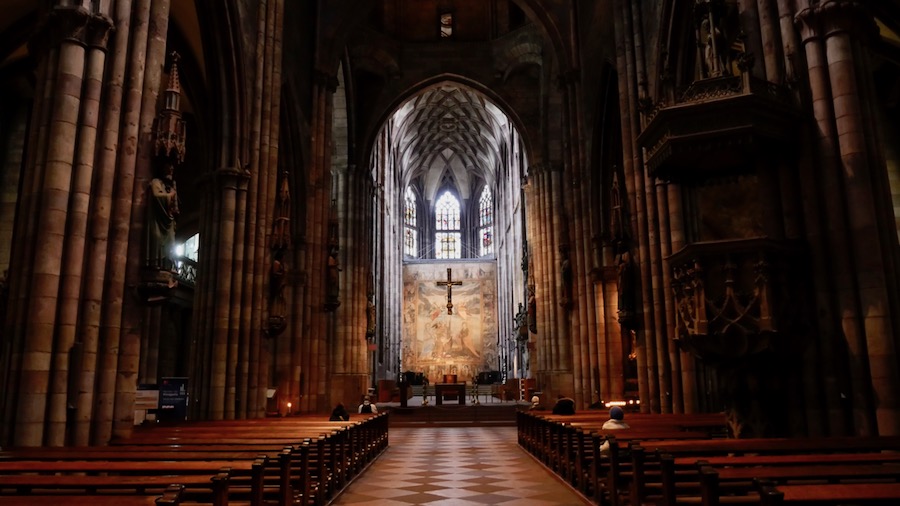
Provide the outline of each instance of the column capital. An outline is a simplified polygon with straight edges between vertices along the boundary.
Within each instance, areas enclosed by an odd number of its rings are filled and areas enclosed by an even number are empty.
[[[91,47],[101,49],[106,51],[110,34],[115,30],[113,20],[104,14],[93,14],[90,18],[87,24],[86,37],[86,43]]]
[[[337,89],[339,83],[337,77],[330,73],[317,68],[313,72],[313,83],[321,88],[327,89],[329,92],[334,93]]]
[[[235,189],[241,189],[246,190],[247,184],[251,175],[250,171],[238,164],[238,166],[230,166],[222,167],[214,171],[212,175],[213,181],[217,183],[220,188],[226,188],[231,187]]]
[[[812,2],[810,6],[797,13],[794,18],[795,24],[800,31],[802,42],[806,42],[812,38],[821,37],[825,38],[842,33],[850,33],[862,39],[871,39],[879,32],[872,13],[860,2],[855,0],[826,0],[817,2]]]
[[[80,6],[56,6],[46,12],[37,31],[29,41],[29,52],[36,54],[41,54],[52,48],[59,46],[65,39],[77,44],[85,45],[86,28],[92,16],[87,8]]]

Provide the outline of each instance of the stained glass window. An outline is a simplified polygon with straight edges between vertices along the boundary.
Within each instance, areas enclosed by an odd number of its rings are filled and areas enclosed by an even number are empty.
[[[418,256],[418,237],[416,203],[416,199],[415,194],[410,187],[407,187],[405,196],[404,217],[404,253],[409,256]]]
[[[489,188],[485,187],[479,200],[479,229],[481,240],[479,248],[480,256],[484,256],[493,254],[493,201],[491,192]]]
[[[435,208],[436,219],[435,254],[437,259],[461,258],[462,246],[461,242],[460,221],[460,203],[448,190],[438,199]]]

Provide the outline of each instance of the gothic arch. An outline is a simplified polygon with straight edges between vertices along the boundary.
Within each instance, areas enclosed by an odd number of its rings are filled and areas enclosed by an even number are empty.
[[[380,127],[388,121],[401,105],[405,103],[411,98],[431,87],[444,83],[457,84],[475,91],[483,95],[506,115],[512,123],[516,130],[520,132],[527,160],[533,160],[533,146],[540,144],[532,140],[532,136],[538,136],[539,132],[529,131],[515,110],[494,91],[478,82],[462,76],[453,74],[440,74],[415,84],[403,92],[398,94],[379,115],[375,124],[379,127],[372,130],[364,141],[364,148],[362,152],[367,159],[373,148],[374,142],[378,138]]]
[[[218,146],[218,152],[214,151],[213,168],[236,167],[239,160],[248,160],[246,136],[247,120],[247,106],[241,98],[247,96],[244,86],[246,79],[243,71],[244,65],[240,62],[244,50],[241,46],[241,28],[235,0],[214,1],[210,0],[198,0],[198,9],[201,13],[201,29],[205,59],[209,68],[207,75],[210,89],[215,100],[210,125],[219,125],[211,137],[214,146]]]

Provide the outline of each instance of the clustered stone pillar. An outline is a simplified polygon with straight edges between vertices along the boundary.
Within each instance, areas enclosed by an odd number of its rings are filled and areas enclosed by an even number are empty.
[[[561,275],[560,271],[561,259],[559,249],[564,228],[561,212],[563,208],[562,167],[543,162],[532,164],[529,171],[529,186],[526,193],[530,264],[528,284],[534,283],[537,303],[537,363],[534,368],[537,383],[546,396],[554,397],[558,394],[574,395],[574,379],[572,373],[571,329],[566,308],[560,305]]]
[[[197,343],[191,353],[195,380],[191,383],[192,396],[200,400],[192,408],[192,416],[209,419],[241,419],[263,416],[266,406],[270,351],[287,358],[287,363],[276,363],[278,378],[288,377],[292,345],[284,334],[274,337],[275,345],[267,346],[263,340],[266,319],[273,258],[271,247],[279,169],[278,146],[280,118],[283,18],[284,0],[259,1],[252,102],[246,120],[249,126],[247,139],[231,139],[236,145],[223,147],[224,164],[211,177],[210,192],[204,205],[205,220],[201,225],[202,249],[210,272],[202,273],[198,281],[199,303],[195,315]],[[296,318],[288,301],[288,318]],[[285,393],[290,386],[279,383]],[[288,295],[296,292],[288,288],[284,293]],[[296,266],[296,258],[289,261]]]
[[[841,243],[830,249],[833,260],[821,277],[831,279],[838,296],[832,309],[834,315],[833,324],[839,324],[850,352],[841,356],[850,361],[849,383],[855,432],[862,434],[900,434],[900,380],[896,366],[896,323],[890,316],[894,309],[886,305],[891,289],[884,275],[892,251],[884,244],[895,244],[896,238],[880,231],[891,230],[879,208],[879,187],[872,184],[883,170],[870,140],[878,137],[874,117],[860,98],[865,93],[872,94],[871,84],[860,67],[867,59],[866,43],[877,30],[869,13],[857,2],[835,0],[807,5],[798,11],[797,18],[806,55],[814,110],[819,128],[818,146],[824,161],[821,174],[830,223],[828,236]],[[874,409],[874,419],[867,415]],[[846,207],[852,201],[853,209]]]
[[[366,389],[369,376],[367,343],[366,339],[367,305],[366,294],[371,263],[372,215],[372,198],[373,189],[371,175],[360,171],[353,164],[344,169],[339,169],[337,194],[339,203],[338,218],[341,242],[342,268],[340,279],[341,304],[331,316],[335,320],[329,365],[329,378],[331,382],[329,406],[340,402],[355,402]]]
[[[303,264],[307,269],[303,307],[299,308],[302,319],[297,328],[302,352],[299,368],[301,379],[296,390],[301,411],[324,412],[330,408],[327,382],[329,322],[335,313],[326,313],[326,278],[330,233],[330,215],[332,208],[331,141],[333,116],[333,96],[337,86],[337,78],[325,72],[317,70],[314,75],[312,116],[311,120],[312,144],[305,199],[307,212],[306,216]]]
[[[106,443],[115,429],[131,428],[139,339],[123,339],[123,321],[133,325],[135,312],[125,294],[129,233],[141,233],[132,227],[135,186],[140,185],[138,174],[150,167],[139,159],[150,157],[148,145],[165,50],[169,0],[118,0],[90,8],[61,1],[50,6],[46,24],[30,48],[38,62],[37,91],[28,140],[26,167],[14,241],[25,246],[17,249],[10,265],[12,294],[6,325],[13,343],[8,380],[2,399],[3,441],[23,446]]]

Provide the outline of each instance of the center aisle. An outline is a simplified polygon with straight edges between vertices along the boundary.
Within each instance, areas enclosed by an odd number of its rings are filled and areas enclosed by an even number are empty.
[[[406,506],[410,505],[455,506],[513,505],[518,506],[580,506],[589,504],[538,463],[518,446],[515,427],[447,427],[443,428],[391,428],[389,448],[336,499],[331,504],[335,505],[374,506]]]

